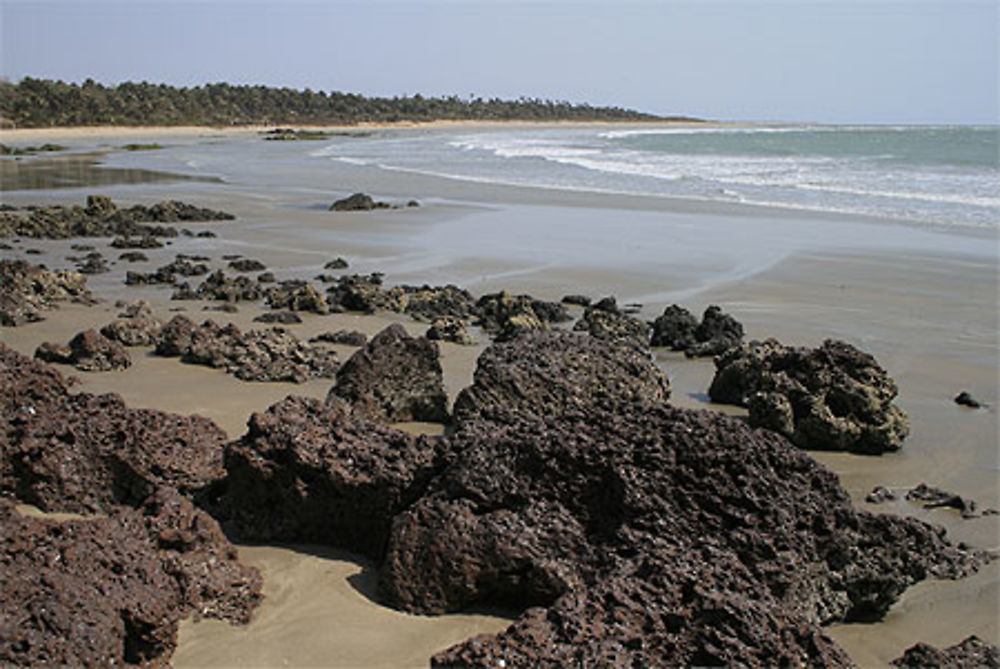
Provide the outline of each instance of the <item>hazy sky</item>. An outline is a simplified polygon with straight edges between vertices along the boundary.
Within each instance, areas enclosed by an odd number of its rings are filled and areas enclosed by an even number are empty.
[[[998,112],[998,3],[994,0],[905,0],[760,2],[756,0],[521,2],[509,0],[409,0],[241,2],[237,1],[173,2],[163,0],[93,1],[0,0],[0,71],[12,81],[28,76],[80,81],[88,77],[109,84],[129,80],[191,85],[222,81],[389,95],[405,94],[518,97],[525,96],[626,106],[661,114],[685,114],[722,119],[778,119],[835,122],[997,123]]]

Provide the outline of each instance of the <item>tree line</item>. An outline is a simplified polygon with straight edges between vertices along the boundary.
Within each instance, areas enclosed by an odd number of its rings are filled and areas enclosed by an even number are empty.
[[[80,84],[27,77],[16,83],[0,80],[0,114],[5,127],[36,127],[102,125],[208,125],[212,126],[292,124],[354,124],[366,122],[430,121],[435,120],[514,120],[647,121],[665,118],[632,110],[523,97],[517,100],[425,96],[367,97],[356,94],[217,83],[189,88],[143,82],[107,86],[89,79]]]

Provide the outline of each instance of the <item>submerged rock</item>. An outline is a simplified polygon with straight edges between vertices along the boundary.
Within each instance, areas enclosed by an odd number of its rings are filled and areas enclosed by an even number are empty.
[[[448,419],[447,402],[437,344],[423,337],[412,338],[400,324],[393,324],[381,331],[344,363],[337,375],[337,382],[330,392],[330,398],[339,398],[351,404],[354,411],[360,415],[390,422],[417,421],[442,422]]]
[[[748,406],[751,425],[775,430],[785,435],[802,448],[829,450],[842,450],[865,454],[879,454],[900,449],[909,429],[906,414],[892,403],[898,392],[895,383],[871,356],[844,342],[827,339],[818,349],[785,347],[773,339],[762,342],[755,341],[730,350],[715,359],[716,372],[708,391],[712,401]]]
[[[929,486],[925,483],[921,483],[906,493],[906,500],[922,502],[925,508],[934,508],[947,507],[957,509],[963,518],[972,518],[980,516],[976,503],[957,494],[934,487]]]

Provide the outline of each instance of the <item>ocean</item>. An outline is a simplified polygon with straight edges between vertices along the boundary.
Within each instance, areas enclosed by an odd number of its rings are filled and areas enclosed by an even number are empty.
[[[313,158],[477,182],[742,203],[810,211],[847,213],[926,225],[995,228],[1000,226],[1000,128],[992,126],[707,125],[610,129],[597,127],[382,131],[337,137],[322,148],[309,150]]]

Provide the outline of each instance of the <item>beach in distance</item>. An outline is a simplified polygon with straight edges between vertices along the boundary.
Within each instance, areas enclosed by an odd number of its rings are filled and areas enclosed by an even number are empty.
[[[841,340],[874,357],[899,388],[896,403],[909,417],[909,433],[899,450],[878,455],[809,450],[809,455],[834,473],[858,509],[913,517],[944,528],[949,541],[995,554],[1000,548],[1000,516],[926,507],[904,496],[921,483],[954,492],[983,510],[1000,509],[998,445],[1000,179],[997,126],[834,125],[799,123],[432,123],[291,127],[323,133],[320,137],[268,142],[271,126],[50,128],[0,131],[0,143],[14,147],[53,142],[64,150],[2,159],[2,204],[15,208],[36,205],[83,205],[90,194],[108,195],[118,208],[175,200],[232,214],[234,221],[178,223],[190,231],[128,263],[107,239],[4,239],[0,260],[23,259],[54,269],[75,269],[73,244],[90,243],[108,260],[108,271],[88,275],[88,286],[100,303],[63,305],[31,324],[0,328],[1,343],[29,357],[42,342],[66,342],[78,332],[114,321],[117,301],[147,300],[155,316],[167,322],[181,306],[189,318],[260,329],[254,318],[272,310],[255,301],[239,302],[237,312],[204,311],[210,300],[176,301],[168,284],[125,285],[126,272],[150,273],[182,254],[202,256],[211,270],[229,269],[227,256],[258,260],[278,280],[316,281],[317,275],[383,273],[383,286],[454,284],[477,297],[502,290],[556,303],[566,296],[613,297],[637,319],[651,322],[676,303],[699,317],[712,304],[742,323],[747,341],[774,338],[788,346],[820,347],[826,339]],[[174,666],[422,666],[431,656],[474,636],[504,631],[522,612],[501,607],[437,616],[409,615],[381,605],[374,562],[361,556],[314,545],[237,545],[241,560],[262,570],[264,598],[248,627],[212,620],[182,622]],[[822,629],[860,667],[884,667],[918,641],[948,647],[972,635],[1000,644],[1000,569],[994,560],[963,580],[927,579],[906,590],[880,621],[832,624]],[[94,374],[57,366],[80,379],[73,392],[120,393],[127,406],[206,416],[234,440],[245,433],[248,418],[291,395],[325,399],[333,381],[249,383],[224,372],[154,355],[149,348],[133,352],[129,369]],[[747,409],[712,402],[707,393],[716,370],[713,360],[653,347],[654,363],[670,377],[670,404],[743,417]],[[371,337],[396,322],[417,337],[429,324],[382,308],[376,313],[306,313],[282,327],[303,341],[324,332],[355,329]],[[470,326],[471,344],[439,343],[449,407],[473,379],[477,358],[490,344],[489,332]],[[363,192],[388,206],[368,211],[329,211],[332,202]],[[440,434],[442,426],[412,421],[400,426],[412,433]],[[958,406],[953,399],[963,390],[982,402],[979,409]],[[896,494],[877,505],[865,499],[879,485]],[[358,349],[339,343],[330,347],[344,362]],[[584,308],[570,304],[568,313],[578,320]],[[338,257],[350,268],[326,269]]]

